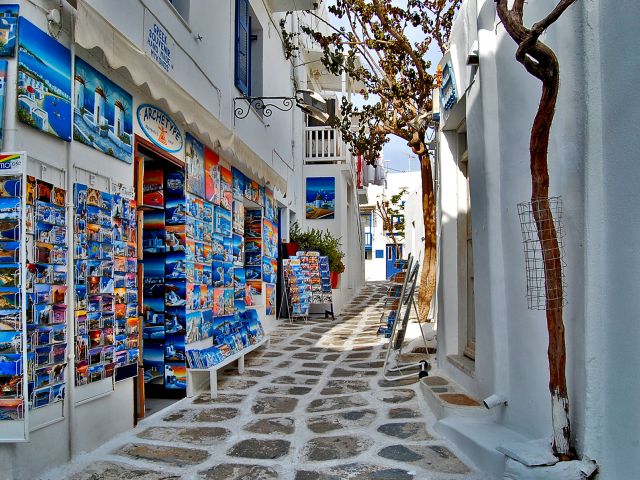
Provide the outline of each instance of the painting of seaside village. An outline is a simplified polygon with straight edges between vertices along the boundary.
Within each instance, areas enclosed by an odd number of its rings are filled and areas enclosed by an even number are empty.
[[[306,180],[306,219],[333,219],[335,212],[335,177],[308,177]]]
[[[132,163],[133,101],[132,96],[80,58],[75,58],[73,135],[74,139],[127,163]]]
[[[71,55],[68,49],[24,18],[20,16],[19,23],[18,68],[18,84],[17,111],[19,120],[33,127],[67,141],[71,141]]]
[[[0,5],[0,57],[13,57],[15,54],[16,36],[18,24],[19,5],[15,4],[8,4],[6,5]]]

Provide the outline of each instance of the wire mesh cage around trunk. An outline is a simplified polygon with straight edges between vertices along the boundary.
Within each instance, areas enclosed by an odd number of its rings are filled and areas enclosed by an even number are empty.
[[[562,200],[559,196],[541,199],[536,199],[529,202],[522,202],[517,205],[524,247],[526,275],[526,283],[528,308],[532,310],[545,310],[549,307],[565,306],[566,302],[564,291],[566,287],[564,272],[565,263],[564,254],[564,233],[562,221]],[[557,288],[547,287],[547,278],[545,274],[545,257],[549,263],[550,267],[547,273],[550,277],[554,276],[561,279]],[[545,248],[540,240],[541,236],[547,239],[557,238],[557,250],[552,241],[546,243]],[[546,220],[548,213],[552,214],[550,221]],[[536,219],[540,222],[540,232]]]

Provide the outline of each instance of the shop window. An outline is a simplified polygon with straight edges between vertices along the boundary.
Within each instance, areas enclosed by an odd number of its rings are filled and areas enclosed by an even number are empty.
[[[244,96],[262,96],[263,30],[255,14],[252,10],[248,0],[236,0],[235,50],[234,84]]]
[[[168,0],[174,9],[180,16],[184,21],[189,22],[189,14],[190,0]]]

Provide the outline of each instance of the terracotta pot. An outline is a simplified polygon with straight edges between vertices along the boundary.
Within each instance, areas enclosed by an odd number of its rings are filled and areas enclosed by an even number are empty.
[[[337,289],[339,281],[340,275],[339,273],[335,272],[330,272],[330,277],[331,285],[332,289]]]
[[[286,250],[288,257],[295,256],[297,251],[299,250],[299,244],[297,243],[285,243]]]

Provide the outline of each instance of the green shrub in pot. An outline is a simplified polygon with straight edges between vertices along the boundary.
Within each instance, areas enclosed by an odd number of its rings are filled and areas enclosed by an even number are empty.
[[[290,242],[299,244],[300,251],[319,251],[321,255],[328,257],[330,272],[340,273],[344,272],[345,266],[341,259],[345,256],[341,249],[341,239],[334,236],[327,230],[322,230],[314,228],[306,231],[302,231],[298,223],[296,221],[291,225],[289,238]]]

